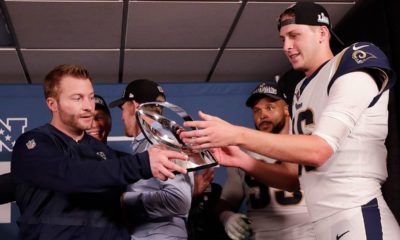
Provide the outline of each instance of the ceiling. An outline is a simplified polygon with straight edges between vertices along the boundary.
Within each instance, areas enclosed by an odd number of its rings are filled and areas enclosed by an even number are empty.
[[[293,2],[283,1],[126,1],[109,0],[63,1],[52,0],[45,1],[1,0],[0,27],[0,84],[38,84],[42,82],[46,73],[58,64],[67,63],[81,64],[88,68],[95,83],[125,83],[138,78],[148,78],[161,83],[170,82],[213,82],[258,81],[272,78],[287,71],[290,67],[281,50],[281,42],[277,34],[276,21],[278,15]],[[346,0],[337,1],[319,1],[330,13],[334,27],[357,2]]]

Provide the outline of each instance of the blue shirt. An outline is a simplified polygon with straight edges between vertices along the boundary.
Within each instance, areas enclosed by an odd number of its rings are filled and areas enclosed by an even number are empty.
[[[171,179],[164,181],[154,178],[146,180],[141,180],[128,186],[127,191],[124,196],[124,208],[129,219],[133,224],[132,240],[146,239],[147,240],[187,239],[186,221],[191,206],[192,192],[194,182],[192,173],[187,174],[177,174],[175,179]],[[132,146],[133,152],[140,152],[148,149],[151,145],[144,137],[142,133],[134,139]]]

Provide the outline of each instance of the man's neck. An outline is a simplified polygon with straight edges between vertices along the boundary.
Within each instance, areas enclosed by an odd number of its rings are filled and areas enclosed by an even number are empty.
[[[84,131],[82,130],[75,130],[67,127],[67,126],[60,124],[56,121],[52,120],[50,124],[57,129],[62,132],[66,135],[73,139],[73,140],[77,142],[78,141],[82,139],[84,135]]]
[[[328,49],[322,49],[321,52],[320,57],[317,59],[315,61],[312,68],[305,72],[306,77],[308,77],[310,76],[316,71],[326,62],[332,59],[334,56],[330,48],[326,48]]]

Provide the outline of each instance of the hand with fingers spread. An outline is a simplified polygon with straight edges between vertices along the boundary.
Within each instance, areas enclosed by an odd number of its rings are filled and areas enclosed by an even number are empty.
[[[206,148],[219,147],[231,145],[234,145],[238,132],[238,126],[233,125],[217,117],[210,115],[204,113],[200,111],[198,116],[204,121],[186,121],[184,124],[185,127],[194,127],[198,128],[197,130],[180,132],[181,139],[187,144],[192,146],[193,149],[199,149]]]
[[[225,228],[225,230],[228,236],[233,240],[243,240],[250,236],[251,232],[251,228],[249,220],[246,215],[239,213],[235,213],[230,211],[226,211],[221,214],[220,218]]]
[[[194,178],[194,184],[193,197],[199,196],[200,194],[204,192],[213,180],[214,178],[214,170],[213,168],[209,168],[201,171],[196,172]]]
[[[187,161],[187,155],[175,151],[169,150],[165,150],[160,148],[155,145],[148,150],[149,154],[150,163],[151,169],[153,176],[163,181],[169,178],[174,179],[175,177],[173,172],[177,172],[185,174],[188,173],[186,169],[172,162],[172,160],[176,159],[183,160]]]

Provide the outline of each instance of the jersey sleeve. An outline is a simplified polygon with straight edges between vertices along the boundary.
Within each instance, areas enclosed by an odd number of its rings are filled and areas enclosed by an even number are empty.
[[[119,154],[119,156],[105,145],[100,149],[106,154],[108,159],[103,161],[94,160],[94,156],[85,155],[85,156],[74,154],[72,149],[65,151],[52,139],[45,133],[31,131],[19,137],[13,149],[11,165],[11,169],[17,183],[21,183],[31,184],[40,188],[69,193],[70,192],[97,192],[109,190],[112,187],[126,185],[134,182],[142,178],[148,178],[152,176],[148,159],[148,153],[133,155],[123,154]]]
[[[331,88],[338,78],[345,74],[356,71],[364,71],[371,75],[377,86],[379,91],[371,100],[368,106],[371,107],[378,101],[382,94],[384,92],[392,87],[396,81],[396,76],[393,70],[391,69],[389,61],[384,53],[378,47],[371,43],[365,42],[357,42],[341,52],[339,63],[335,72],[331,79],[327,90],[329,96]]]
[[[377,95],[379,91],[375,82],[369,74],[362,71],[356,71],[345,74],[338,78],[331,88],[328,103],[318,122],[317,121],[316,130],[312,133],[319,136],[325,140],[335,152],[339,147],[341,142],[350,132],[354,127],[362,114],[368,107],[372,99]]]
[[[156,181],[158,186],[154,186],[155,190],[151,189],[151,184],[145,183],[146,188],[143,189],[133,187],[137,184],[133,184],[132,191],[125,192],[123,196],[123,206],[128,216],[134,216],[135,219],[129,219],[132,220],[155,219],[163,217],[185,217],[189,212],[191,205],[192,193],[193,177],[192,172],[188,174],[177,174],[175,179],[170,179],[166,181],[162,181],[155,179],[149,181]]]

